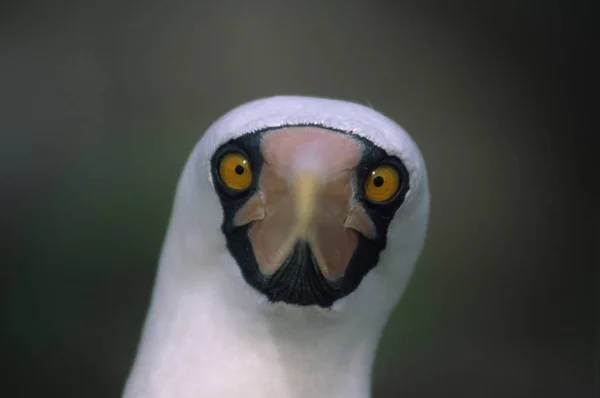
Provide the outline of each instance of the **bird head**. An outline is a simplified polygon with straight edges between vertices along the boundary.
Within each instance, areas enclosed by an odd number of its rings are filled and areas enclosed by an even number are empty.
[[[424,244],[429,212],[429,193],[425,165],[419,149],[406,132],[390,119],[368,107],[338,100],[301,97],[273,97],[247,103],[225,114],[209,128],[192,153],[181,178],[172,219],[192,261],[198,267],[226,275],[232,286],[242,287],[270,303],[306,308],[331,309],[345,306],[392,308],[404,290]]]

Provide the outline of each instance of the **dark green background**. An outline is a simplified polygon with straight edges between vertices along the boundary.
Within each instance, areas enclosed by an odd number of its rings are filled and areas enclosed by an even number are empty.
[[[592,144],[588,137],[599,129],[585,120],[593,109],[583,96],[591,69],[583,55],[592,53],[590,12],[583,3],[551,1],[452,2],[348,1],[128,1],[118,2],[3,2],[0,6],[0,183],[2,335],[1,356],[4,397],[118,397],[130,367],[148,302],[157,261],[177,180],[188,154],[207,127],[224,112],[248,100],[278,94],[297,94],[335,97],[372,105],[404,126],[420,145],[429,168],[432,194],[431,227],[426,249],[407,291],[384,336],[375,370],[375,397],[598,397],[595,294],[598,278],[592,258],[592,185],[597,185],[597,167],[591,167]]]

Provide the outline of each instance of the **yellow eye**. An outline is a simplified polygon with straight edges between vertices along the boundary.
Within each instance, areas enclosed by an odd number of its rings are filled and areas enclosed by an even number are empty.
[[[396,169],[388,165],[382,165],[372,170],[365,181],[365,194],[370,201],[376,203],[382,203],[391,200],[397,193],[400,187],[400,177]]]
[[[243,155],[239,153],[229,153],[224,156],[221,161],[219,167],[219,175],[225,186],[232,190],[239,191],[247,189],[252,182],[252,170],[248,159]]]

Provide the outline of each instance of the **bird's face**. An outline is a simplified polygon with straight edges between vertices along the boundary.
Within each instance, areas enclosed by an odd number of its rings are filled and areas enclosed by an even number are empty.
[[[379,262],[381,253],[388,243],[388,229],[397,211],[403,204],[410,187],[409,172],[401,159],[387,152],[366,137],[316,125],[290,125],[263,129],[233,138],[218,147],[211,158],[211,177],[223,210],[222,231],[229,251],[239,267],[246,282],[274,302],[329,307],[337,300],[355,291],[363,279]]]

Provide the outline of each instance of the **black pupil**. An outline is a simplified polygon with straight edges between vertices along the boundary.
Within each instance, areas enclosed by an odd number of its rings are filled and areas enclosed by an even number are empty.
[[[375,187],[381,187],[384,183],[384,178],[381,176],[376,176],[373,180],[373,185],[374,183]]]
[[[241,165],[236,165],[235,169],[235,173],[239,175],[242,175],[244,172],[244,167]]]

